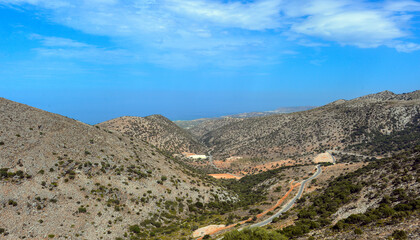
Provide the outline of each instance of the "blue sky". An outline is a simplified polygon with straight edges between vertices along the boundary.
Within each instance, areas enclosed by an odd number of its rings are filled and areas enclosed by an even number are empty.
[[[0,96],[77,119],[92,124],[123,115],[142,116],[159,113],[174,120],[216,116],[242,112],[270,110],[284,106],[322,105],[340,98],[348,99],[375,92],[389,90],[399,93],[420,89],[420,1],[298,0],[241,0],[0,0]]]

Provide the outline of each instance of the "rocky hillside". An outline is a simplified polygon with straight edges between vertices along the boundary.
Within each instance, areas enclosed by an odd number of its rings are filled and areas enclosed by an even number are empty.
[[[168,119],[160,115],[152,115],[145,117],[122,117],[114,119],[98,124],[97,126],[113,131],[119,132],[136,139],[142,140],[150,143],[166,151],[177,153],[186,152],[201,153],[205,153],[206,148],[201,144],[189,133],[178,126]]]
[[[420,215],[420,184],[419,180],[420,154],[420,145],[390,158],[373,161],[364,167],[330,181],[328,186],[321,191],[317,191],[303,197],[295,209],[280,219],[278,225],[289,221],[292,217],[294,224],[278,231],[293,239],[302,235],[302,239],[352,239],[419,239],[420,233],[418,224]]]
[[[193,135],[200,139],[201,138],[206,134],[212,131],[216,130],[233,123],[237,123],[242,121],[245,119],[243,118],[237,118],[225,117],[227,118],[213,119],[209,119],[200,123],[193,127],[188,129],[189,132]]]
[[[297,155],[313,151],[337,148],[344,148],[356,144],[367,142],[376,137],[390,134],[402,131],[409,126],[418,126],[420,111],[420,91],[404,94],[396,94],[386,91],[377,94],[373,94],[347,101],[339,100],[324,106],[307,111],[244,119],[235,123],[231,123],[203,135],[200,140],[209,147],[214,149],[213,154],[221,158],[234,155],[270,158]]]
[[[64,239],[115,239],[124,235],[141,234],[145,236],[160,236],[163,232],[174,240],[181,236],[171,236],[171,232],[179,231],[178,221],[189,215],[190,205],[200,205],[215,199],[225,201],[231,198],[229,194],[202,176],[179,165],[175,159],[171,159],[160,153],[158,149],[147,143],[97,126],[92,126],[55,114],[50,113],[1,98],[0,107],[0,239],[45,239],[49,238]]]
[[[199,138],[208,132],[213,131],[224,126],[232,123],[239,122],[246,118],[267,116],[270,115],[285,113],[289,113],[309,110],[315,108],[310,106],[302,106],[300,107],[282,107],[272,111],[258,112],[253,112],[243,113],[214,118],[206,118],[187,121],[174,121],[177,125],[187,130],[195,136]]]

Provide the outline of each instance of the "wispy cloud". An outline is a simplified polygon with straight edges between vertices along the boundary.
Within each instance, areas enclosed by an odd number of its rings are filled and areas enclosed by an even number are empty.
[[[36,48],[32,49],[37,52],[40,56],[49,57],[57,57],[65,59],[78,59],[86,61],[95,62],[106,64],[124,63],[128,61],[136,60],[136,56],[126,50],[122,49],[113,49],[101,48],[97,46],[81,42],[66,38],[44,36],[37,34],[30,34],[28,38],[40,41],[41,47]]]
[[[419,51],[418,38],[411,30],[414,23],[410,21],[420,10],[420,1],[391,0],[383,2],[356,0],[296,0],[292,1],[274,0],[236,1],[206,0],[147,0],[143,1],[121,0],[16,0],[12,2],[5,0],[0,0],[1,5],[25,8],[31,6],[47,10],[49,19],[59,23],[86,33],[110,37],[123,48],[133,53],[138,48],[149,50],[140,52],[148,61],[166,63],[178,59],[189,64],[194,62],[193,58],[200,57],[207,62],[216,61],[222,57],[234,59],[249,58],[249,62],[254,62],[256,58],[265,61],[276,55],[282,55],[299,47],[325,47],[333,44],[348,45],[362,48],[389,47],[401,52]],[[85,47],[99,51],[100,49],[74,40],[50,37],[41,39],[43,45],[52,48],[45,52],[51,52],[53,47]],[[264,58],[261,53],[271,55]],[[232,63],[240,61],[232,60]]]
[[[420,50],[420,44],[412,43],[394,43],[392,46],[396,48],[397,51],[401,52],[405,52],[407,53],[415,51]]]
[[[283,1],[263,0],[245,3],[238,1],[222,2],[218,1],[198,0],[167,0],[164,7],[172,12],[177,13],[181,16],[186,16],[193,19],[206,22],[208,24],[213,24],[230,28],[234,27],[251,30],[262,30],[279,28],[282,24],[279,12]]]
[[[420,4],[412,1],[389,1],[385,3],[370,3],[363,1],[353,1],[344,0],[340,1],[326,0],[300,1],[298,0],[289,5],[286,9],[286,14],[295,20],[291,25],[290,31],[305,36],[315,37],[326,40],[336,42],[343,45],[351,45],[363,48],[377,47],[382,45],[397,48],[393,43],[397,39],[402,39],[410,35],[410,32],[405,28],[412,16],[408,12],[414,12],[419,10],[414,7]]]
[[[50,37],[44,36],[37,34],[31,34],[30,37],[32,39],[36,39],[41,41],[43,46],[50,47],[61,47],[80,48],[92,47],[94,46],[84,43],[80,42],[70,39],[66,38],[54,37]]]

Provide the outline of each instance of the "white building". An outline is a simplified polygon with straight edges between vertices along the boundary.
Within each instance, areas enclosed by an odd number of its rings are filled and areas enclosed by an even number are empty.
[[[189,156],[188,157],[188,158],[197,159],[205,159],[209,158],[205,155],[191,155]]]

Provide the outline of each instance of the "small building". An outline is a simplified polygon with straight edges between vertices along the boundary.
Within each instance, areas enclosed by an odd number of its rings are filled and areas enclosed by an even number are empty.
[[[197,159],[206,159],[209,157],[205,155],[191,155],[189,156],[188,157],[188,158]]]
[[[206,159],[209,157],[205,155],[200,155],[193,153],[185,152],[181,153],[183,154],[183,156],[188,158],[195,159]]]

